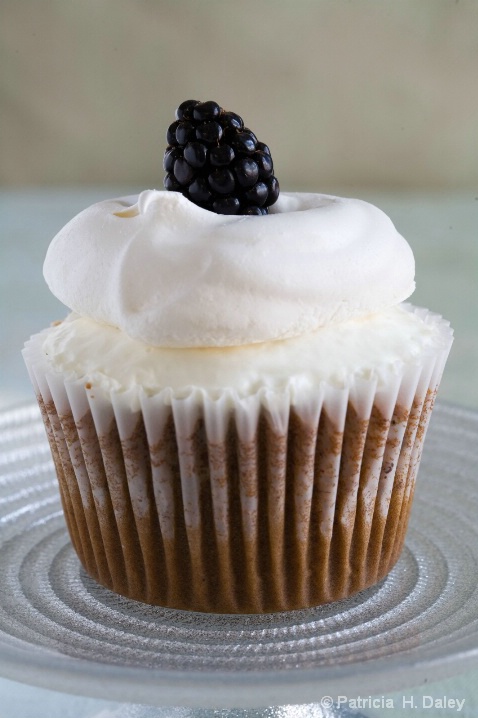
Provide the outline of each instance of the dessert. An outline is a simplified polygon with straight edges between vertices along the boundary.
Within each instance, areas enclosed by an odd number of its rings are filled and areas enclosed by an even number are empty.
[[[56,467],[65,516],[75,550],[88,574],[110,589],[136,600],[186,610],[231,613],[254,613],[297,609],[345,598],[381,580],[393,568],[403,545],[426,428],[452,339],[450,325],[436,314],[403,303],[414,290],[414,262],[410,247],[380,210],[362,201],[312,194],[281,193],[263,215],[219,214],[191,201],[184,184],[179,192],[148,190],[135,197],[100,202],[79,214],[52,240],[43,269],[50,289],[72,311],[64,321],[30,338],[23,354],[41,407]]]

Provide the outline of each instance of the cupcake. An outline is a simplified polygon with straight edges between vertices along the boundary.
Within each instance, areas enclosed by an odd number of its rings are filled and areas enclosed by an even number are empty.
[[[216,613],[258,613],[300,609],[346,598],[384,579],[398,559],[404,542],[426,430],[453,335],[448,323],[436,314],[403,303],[414,290],[414,260],[409,246],[382,211],[363,201],[316,194],[282,193],[266,216],[220,215],[192,202],[180,192],[147,190],[138,196],[101,202],[80,213],[55,237],[47,253],[43,274],[51,290],[71,311],[65,320],[29,338],[23,353],[43,417],[54,460],[66,522],[74,548],[86,572],[103,586],[132,599],[171,608]]]

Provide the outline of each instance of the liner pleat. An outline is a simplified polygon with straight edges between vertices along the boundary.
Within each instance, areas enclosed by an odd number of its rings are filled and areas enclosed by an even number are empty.
[[[177,397],[170,388],[150,397],[141,392],[108,394],[85,381],[66,379],[51,369],[41,351],[42,335],[31,338],[23,352],[42,414],[55,465],[66,522],[75,549],[87,573],[104,586],[138,601],[181,609],[226,613],[254,613],[299,609],[345,598],[381,580],[392,569],[403,547],[426,430],[452,338],[447,322],[424,312],[423,318],[438,325],[444,336],[443,350],[424,356],[422,363],[400,367],[390,374],[386,386],[375,376],[367,380],[352,376],[343,389],[322,382],[315,395],[265,390],[243,399],[229,389],[214,399],[199,388]]]

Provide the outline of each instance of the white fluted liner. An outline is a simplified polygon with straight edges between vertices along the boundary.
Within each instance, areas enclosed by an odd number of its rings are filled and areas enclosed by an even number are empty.
[[[403,545],[425,433],[453,335],[447,322],[425,310],[416,310],[443,335],[442,350],[422,355],[421,362],[372,373],[368,380],[351,375],[341,388],[322,381],[313,395],[294,385],[282,394],[265,389],[245,398],[228,389],[214,398],[194,387],[184,397],[167,388],[150,397],[139,388],[126,393],[106,394],[83,378],[73,381],[52,370],[42,352],[43,334],[36,335],[25,345],[24,356],[40,405],[57,471],[65,515],[74,546],[87,572],[102,584],[122,594],[149,603],[199,611],[253,613],[301,608],[343,598],[379,581],[394,566]]]

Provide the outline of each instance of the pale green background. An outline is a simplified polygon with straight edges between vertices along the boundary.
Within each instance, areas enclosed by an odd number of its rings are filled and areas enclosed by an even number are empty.
[[[0,408],[31,399],[32,393],[18,353],[25,338],[66,311],[49,293],[40,274],[43,257],[51,237],[73,214],[94,201],[148,187],[161,188],[165,129],[173,119],[175,107],[185,98],[212,99],[239,113],[271,148],[282,188],[347,194],[374,201],[386,211],[411,244],[417,260],[417,290],[413,301],[445,314],[457,332],[439,398],[478,408],[478,290],[478,1],[472,0],[21,0],[0,0],[0,347],[1,353]],[[0,679],[0,718],[109,715],[112,706],[99,702],[62,697]],[[464,717],[478,716],[478,670],[449,681],[408,692],[417,697],[428,693],[466,699]],[[394,711],[362,711],[374,716],[448,716],[447,710],[400,711],[401,699],[396,698]]]

